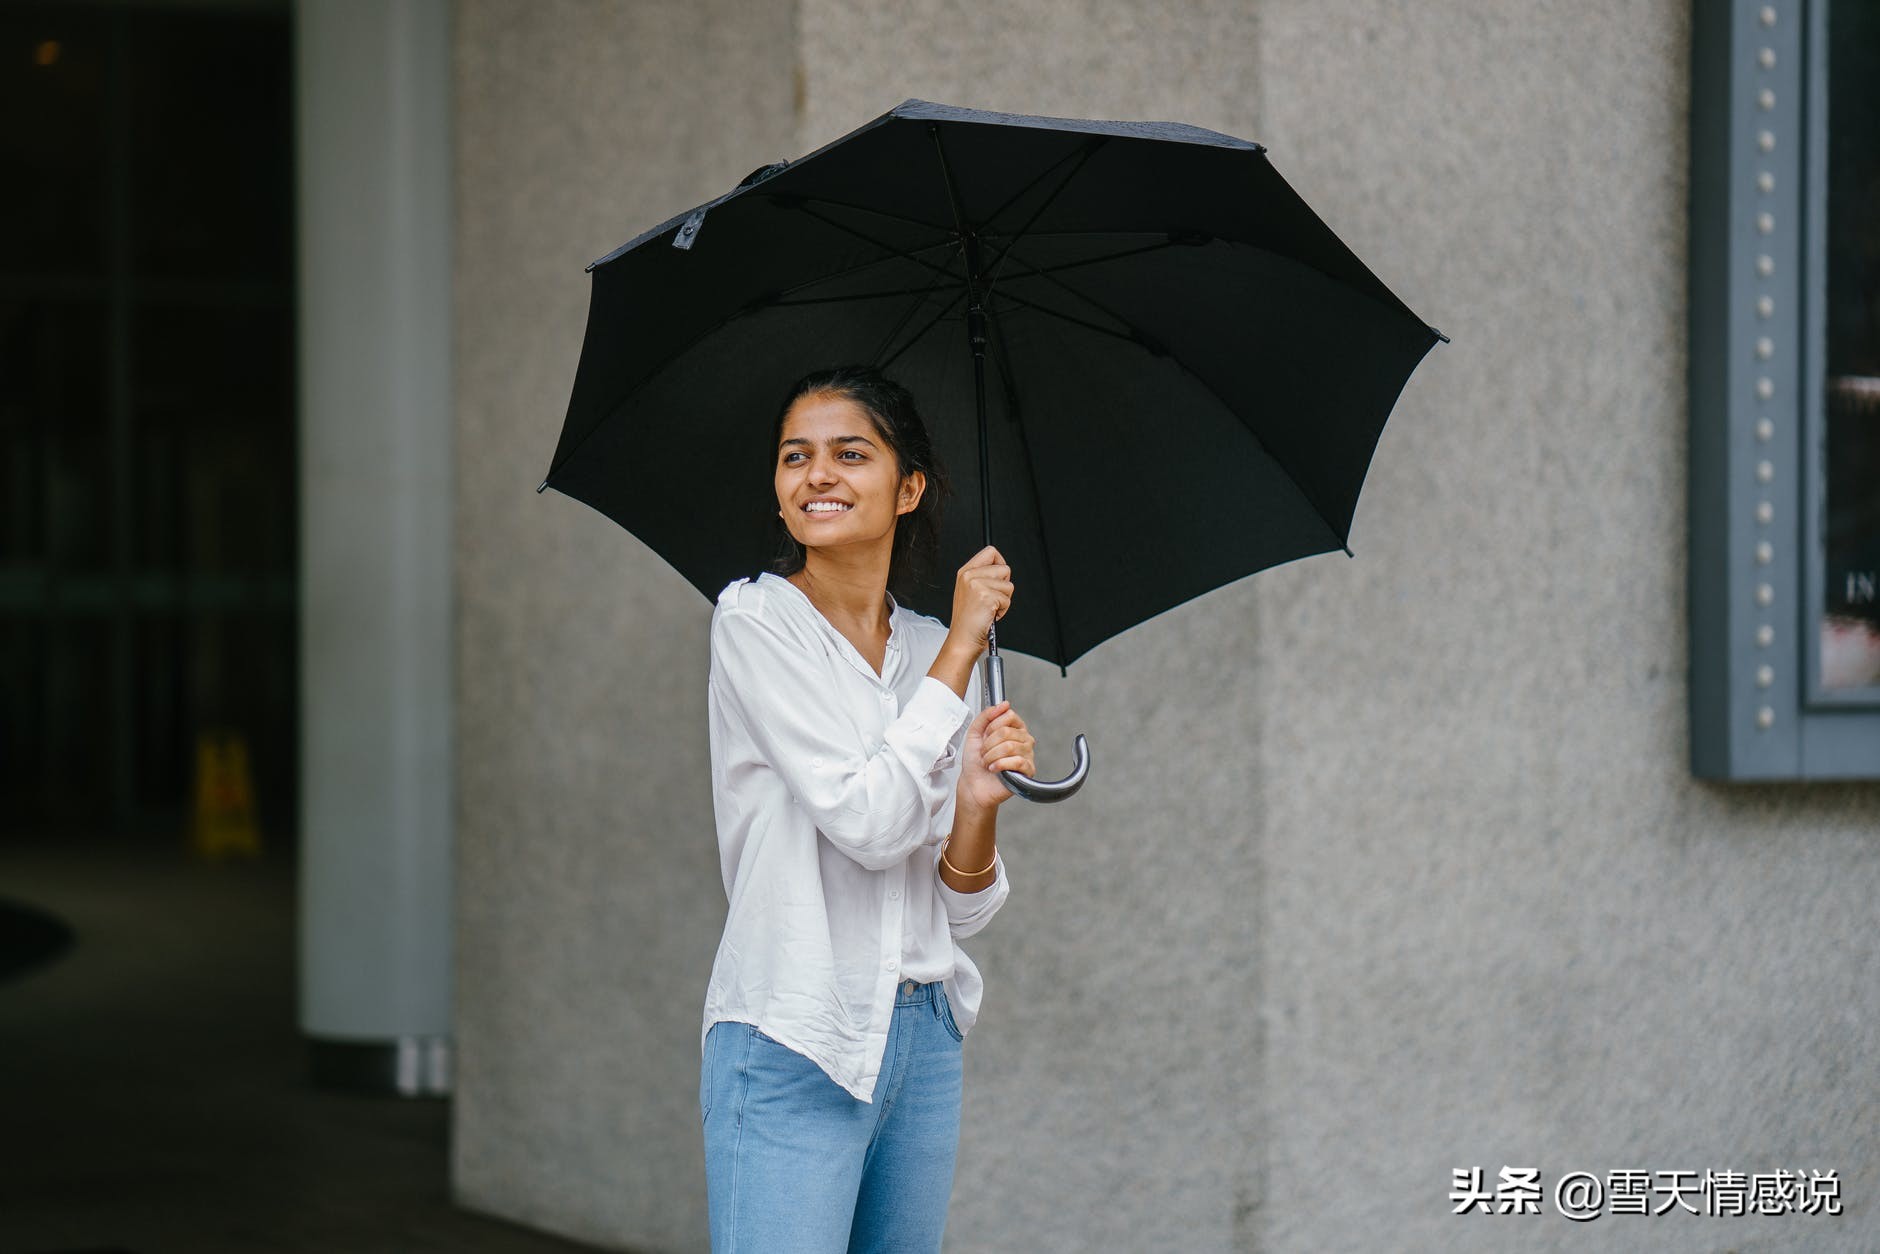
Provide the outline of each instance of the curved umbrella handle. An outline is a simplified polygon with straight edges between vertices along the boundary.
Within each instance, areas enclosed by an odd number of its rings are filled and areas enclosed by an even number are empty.
[[[1038,780],[1015,771],[1005,770],[998,772],[1000,779],[1011,792],[1027,800],[1042,803],[1061,801],[1077,793],[1087,778],[1090,760],[1085,736],[1079,732],[1074,739],[1075,764],[1070,774],[1058,781]],[[995,649],[986,659],[985,686],[986,703],[989,708],[1004,699],[1003,664]]]

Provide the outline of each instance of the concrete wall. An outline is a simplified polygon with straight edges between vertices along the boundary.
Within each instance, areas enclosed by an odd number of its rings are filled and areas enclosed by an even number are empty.
[[[1880,1226],[1880,1043],[1873,902],[1880,893],[1880,789],[1870,786],[1718,787],[1689,778],[1686,716],[1684,291],[1689,37],[1686,5],[1268,0],[1262,7],[1265,135],[1276,164],[1413,306],[1455,338],[1426,363],[1385,434],[1357,519],[1349,569],[1286,568],[1259,578],[1267,895],[1262,923],[1270,1200],[1260,1247],[1276,1250],[1395,1249],[1871,1250]],[[1848,1216],[1568,1221],[1558,1216],[1445,1216],[1450,1167],[1540,1166],[1549,1181],[1569,1170],[1839,1168]],[[1359,1182],[1325,1206],[1328,1180]]]
[[[458,165],[457,315],[459,668],[458,1065],[453,1136],[454,1192],[467,1205],[561,1233],[648,1249],[698,1248],[703,1228],[702,1158],[696,1109],[699,1012],[724,903],[712,833],[703,691],[710,605],[674,572],[604,516],[556,492],[537,493],[560,431],[585,326],[589,283],[583,267],[668,213],[704,199],[793,147],[791,6],[739,0],[461,3],[456,14]]]
[[[772,158],[797,155],[911,96],[1029,113],[1184,120],[1264,141],[1276,166],[1413,308],[1454,337],[1419,370],[1385,433],[1352,533],[1356,559],[1317,557],[1220,590],[1101,647],[1069,674],[1013,656],[1007,683],[1041,736],[1044,774],[1062,769],[1072,731],[1089,732],[1098,764],[1083,795],[1062,807],[1007,806],[1000,827],[1015,890],[1004,914],[969,946],[987,976],[987,1005],[966,1049],[968,1099],[948,1248],[965,1251],[1238,1250],[1867,1249],[1878,1223],[1874,900],[1880,895],[1880,788],[1844,785],[1725,788],[1693,783],[1685,765],[1683,298],[1688,36],[1685,5],[1378,1],[895,6],[835,0],[696,6],[473,2],[458,15],[460,747],[457,1194],[465,1204],[622,1248],[705,1249],[696,1105],[697,1011],[723,912],[705,778],[705,600],[610,522],[565,497],[533,494],[558,430],[586,313],[585,262]],[[1848,1215],[1728,1219],[1449,1215],[1452,1169],[1571,1171],[1839,1169]],[[1125,478],[1180,482],[1175,462],[1127,467]]]

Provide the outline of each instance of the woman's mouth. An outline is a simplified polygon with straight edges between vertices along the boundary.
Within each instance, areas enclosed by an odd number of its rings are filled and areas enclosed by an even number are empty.
[[[824,518],[838,516],[847,513],[853,507],[847,503],[837,502],[818,502],[809,502],[802,508],[802,512],[813,518]]]

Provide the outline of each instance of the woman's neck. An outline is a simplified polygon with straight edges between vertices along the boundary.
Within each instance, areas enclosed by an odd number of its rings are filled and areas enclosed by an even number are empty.
[[[814,549],[806,555],[805,567],[786,577],[808,596],[812,603],[835,625],[851,627],[865,634],[887,634],[889,613],[885,597],[888,567],[886,559],[864,563],[844,563],[838,560],[822,559]]]

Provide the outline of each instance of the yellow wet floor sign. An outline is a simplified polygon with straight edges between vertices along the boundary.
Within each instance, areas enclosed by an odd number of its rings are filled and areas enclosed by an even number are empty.
[[[192,843],[194,854],[215,860],[230,854],[257,855],[262,851],[255,820],[253,788],[246,741],[239,733],[203,732],[198,737],[196,783]]]

